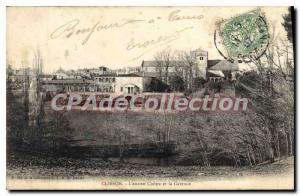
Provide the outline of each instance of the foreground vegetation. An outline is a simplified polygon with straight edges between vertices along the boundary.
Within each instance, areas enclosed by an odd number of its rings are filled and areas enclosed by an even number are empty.
[[[215,178],[219,179],[255,176],[284,175],[293,175],[294,163],[294,158],[292,157],[269,164],[263,164],[255,166],[240,167],[216,166],[218,167],[182,166],[172,166],[168,167],[150,166],[130,164],[113,163],[97,159],[82,160],[67,158],[53,158],[48,156],[46,157],[19,154],[13,157],[9,157],[11,164],[7,168],[7,174],[9,178],[44,179],[78,179],[94,177],[100,178],[103,177],[123,177],[121,178],[131,177],[140,178],[138,177],[157,178],[188,178],[206,180]]]

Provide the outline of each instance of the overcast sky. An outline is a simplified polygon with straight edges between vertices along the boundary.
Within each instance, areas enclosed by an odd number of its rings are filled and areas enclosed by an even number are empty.
[[[56,70],[61,67],[64,69],[74,69],[104,66],[114,69],[116,68],[140,66],[143,60],[151,60],[154,54],[158,51],[169,47],[173,50],[193,50],[199,48],[208,51],[209,59],[223,59],[218,53],[214,45],[213,35],[216,28],[217,21],[229,19],[229,18],[255,9],[254,7],[240,7],[238,8],[228,7],[109,7],[27,7],[9,7],[7,10],[7,62],[15,67],[21,67],[21,61],[31,66],[34,52],[38,47],[42,53],[44,61],[44,71],[48,73]],[[282,15],[287,13],[287,7],[265,7],[261,8],[265,15],[269,26],[275,26],[276,32],[284,35],[285,31],[281,24],[282,22]]]

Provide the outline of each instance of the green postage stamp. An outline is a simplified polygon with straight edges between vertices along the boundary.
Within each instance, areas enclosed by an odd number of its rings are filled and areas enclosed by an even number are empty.
[[[219,30],[219,34],[222,40],[222,43],[225,48],[226,56],[230,59],[236,58],[249,59],[258,59],[265,51],[268,46],[269,42],[269,36],[268,27],[264,17],[261,13],[261,9],[257,9],[246,13],[232,18],[220,24]]]

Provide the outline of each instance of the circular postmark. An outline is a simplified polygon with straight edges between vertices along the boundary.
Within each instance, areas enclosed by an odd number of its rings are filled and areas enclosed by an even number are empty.
[[[215,45],[219,52],[224,58],[229,59],[239,59],[245,62],[258,59],[264,54],[269,44],[269,36],[268,27],[266,22],[264,18],[260,13],[259,9],[249,12],[219,23],[219,28],[215,32]]]

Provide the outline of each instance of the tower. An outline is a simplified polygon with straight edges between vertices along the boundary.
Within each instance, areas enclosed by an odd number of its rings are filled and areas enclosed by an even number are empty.
[[[196,65],[195,69],[196,69],[194,72],[194,77],[193,75],[194,79],[196,77],[201,77],[205,78],[205,75],[208,62],[208,52],[201,49],[198,49],[193,52],[195,52],[196,60]]]

